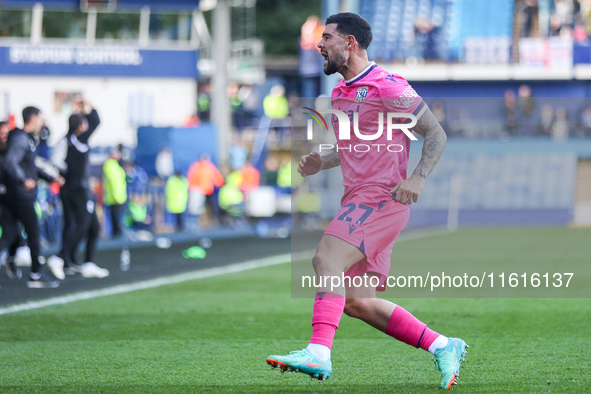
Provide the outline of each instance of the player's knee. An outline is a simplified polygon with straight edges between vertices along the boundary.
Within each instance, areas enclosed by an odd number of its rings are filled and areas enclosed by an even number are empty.
[[[313,258],[312,260],[313,266],[314,269],[317,275],[323,275],[326,269],[326,260],[322,255],[317,252]]]
[[[334,252],[331,247],[327,245],[321,241],[316,250],[315,254],[313,258],[313,266],[315,271],[317,275],[331,275],[336,273],[332,272],[334,268],[334,264],[330,264],[331,260],[334,261]]]
[[[362,314],[366,309],[366,299],[362,298],[347,298],[344,310],[345,314],[351,317],[360,318]]]

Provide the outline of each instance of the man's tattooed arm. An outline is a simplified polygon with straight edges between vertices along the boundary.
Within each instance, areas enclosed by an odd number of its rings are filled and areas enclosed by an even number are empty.
[[[421,177],[424,179],[430,174],[439,160],[445,146],[447,138],[445,132],[429,108],[425,112],[418,121],[417,125],[412,130],[425,138],[423,146],[421,159],[413,174]]]
[[[325,170],[340,166],[341,163],[339,154],[336,150],[336,144],[335,147],[327,154],[323,156],[322,157],[322,166],[321,170]]]

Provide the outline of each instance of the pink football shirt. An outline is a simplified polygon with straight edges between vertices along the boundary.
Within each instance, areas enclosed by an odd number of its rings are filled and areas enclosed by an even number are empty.
[[[388,73],[372,62],[367,68],[354,78],[348,81],[342,80],[337,84],[332,93],[332,108],[342,111],[348,116],[350,123],[350,140],[339,139],[339,126],[336,115],[332,115],[332,124],[336,135],[343,176],[344,195],[341,201],[342,206],[355,197],[368,202],[378,202],[389,195],[392,188],[401,181],[407,179],[407,170],[409,157],[410,139],[401,129],[392,130],[392,138],[388,141],[388,113],[414,114],[419,120],[427,106],[405,79],[398,75]],[[372,140],[362,139],[354,131],[355,114],[357,112],[359,133],[365,136],[376,135],[381,124],[382,135]],[[398,117],[390,123],[399,123],[410,122],[410,118]],[[381,123],[379,114],[383,114]]]

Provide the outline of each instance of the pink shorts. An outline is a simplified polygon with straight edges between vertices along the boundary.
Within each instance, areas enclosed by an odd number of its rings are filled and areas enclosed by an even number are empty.
[[[410,206],[396,202],[393,198],[389,198],[378,203],[367,203],[358,198],[354,198],[344,205],[323,234],[335,236],[358,248],[365,254],[365,258],[352,266],[345,273],[345,277],[353,278],[370,272],[380,274],[380,281],[377,290],[384,291],[387,278],[390,270],[392,249],[396,239],[408,221],[410,214]]]

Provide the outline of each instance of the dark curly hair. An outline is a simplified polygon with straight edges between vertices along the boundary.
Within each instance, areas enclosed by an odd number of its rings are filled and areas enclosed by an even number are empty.
[[[361,49],[367,49],[371,42],[373,37],[372,34],[371,27],[367,20],[357,14],[349,12],[339,13],[329,16],[326,20],[325,24],[337,24],[336,30],[341,33],[354,36],[358,43]]]

